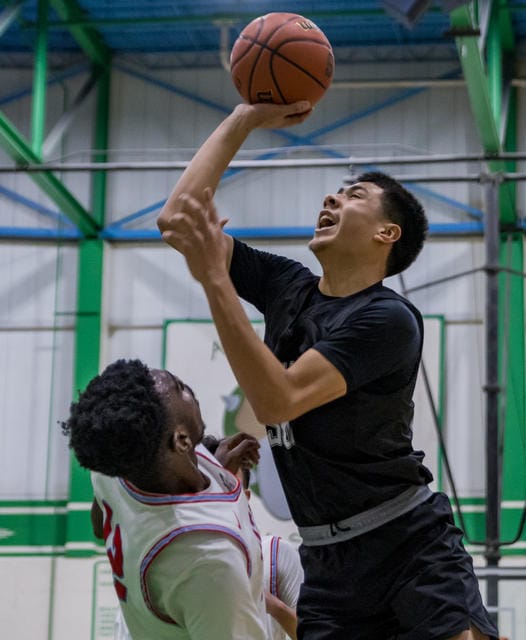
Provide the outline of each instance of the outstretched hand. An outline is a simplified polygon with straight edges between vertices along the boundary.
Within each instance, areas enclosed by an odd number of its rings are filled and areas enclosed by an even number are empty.
[[[251,129],[262,128],[283,128],[302,123],[305,120],[310,116],[313,110],[310,102],[306,101],[300,101],[287,105],[278,105],[270,103],[240,104],[234,109],[234,114],[243,118]]]
[[[232,436],[224,438],[220,441],[214,455],[223,466],[234,474],[240,469],[249,469],[259,462],[260,455],[259,452],[260,445],[257,439],[250,435],[240,432]]]
[[[162,234],[163,240],[184,255],[191,274],[198,281],[203,284],[215,277],[227,274],[227,243],[222,229],[228,220],[219,218],[213,199],[211,188],[205,188],[202,202],[188,194],[182,193],[175,201],[176,212],[170,217]]]

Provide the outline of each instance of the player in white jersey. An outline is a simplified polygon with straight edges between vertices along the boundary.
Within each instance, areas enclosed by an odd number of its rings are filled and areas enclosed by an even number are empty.
[[[280,618],[274,608],[278,602],[283,603],[291,610],[295,612],[301,584],[303,580],[303,573],[297,549],[288,541],[278,536],[264,535],[262,539],[262,547],[264,567],[264,588],[266,593],[270,593],[277,599],[271,607],[267,601],[269,637],[273,640],[284,640],[288,637],[282,625],[278,622]]]
[[[297,622],[296,609],[300,589],[304,576],[298,551],[290,542],[278,536],[266,535],[262,537],[262,550],[264,570],[264,585],[267,608],[267,625],[269,640],[284,640],[288,637],[295,639]],[[211,435],[206,435],[203,440],[204,446],[217,457],[222,460],[228,448],[229,438],[218,439]],[[241,464],[236,474],[242,484],[246,496],[249,501],[251,496],[250,485],[250,470],[247,465]],[[128,640],[124,637],[114,640]]]
[[[263,597],[261,543],[239,480],[205,453],[195,453],[195,446],[202,438],[204,427],[197,402],[191,390],[169,372],[148,369],[142,362],[121,360],[108,367],[103,373],[92,380],[77,402],[72,404],[70,416],[63,428],[81,465],[91,469],[96,500],[104,515],[103,534],[122,611],[133,640],[265,640],[265,605]],[[253,455],[253,444],[247,440],[247,455]]]

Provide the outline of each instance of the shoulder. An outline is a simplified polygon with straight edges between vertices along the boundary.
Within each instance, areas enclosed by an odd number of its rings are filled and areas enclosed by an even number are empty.
[[[248,262],[254,269],[254,265],[264,266],[265,268],[283,272],[302,272],[306,275],[309,274],[314,277],[311,271],[301,263],[290,258],[255,248],[237,239],[234,239],[233,252],[231,270],[234,270],[245,267]]]
[[[409,301],[401,295],[386,287],[382,286],[368,292],[364,292],[364,298],[367,302],[358,310],[358,314],[368,317],[373,320],[388,322],[391,328],[398,326],[403,327],[415,327],[416,324],[420,324],[422,317],[418,309]]]
[[[408,322],[412,323],[421,317],[420,312],[410,303],[401,297],[397,297],[395,298],[383,298],[373,299],[369,306],[370,311],[383,314],[393,320],[397,320],[403,323]]]
[[[417,309],[402,297],[388,290],[385,293],[382,289],[371,292],[364,292],[355,297],[351,297],[347,304],[341,304],[327,320],[327,335],[334,339],[356,339],[363,341],[365,345],[370,345],[371,341],[379,340],[391,342],[401,339],[405,342],[423,334],[423,325],[422,318]]]
[[[90,474],[93,488],[96,493],[102,493],[106,491],[113,490],[118,487],[119,479],[115,477],[111,477],[91,470]]]

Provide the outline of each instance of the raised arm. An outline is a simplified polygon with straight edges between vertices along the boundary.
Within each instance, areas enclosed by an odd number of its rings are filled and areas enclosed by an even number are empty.
[[[210,189],[213,195],[225,170],[250,133],[257,128],[281,128],[300,123],[307,118],[311,111],[310,103],[303,101],[290,105],[256,104],[257,105],[240,104],[220,124],[199,149],[177,183],[162,209],[157,221],[160,230],[166,242],[177,248],[164,232],[177,229],[177,219],[175,215],[182,208],[180,199],[182,196],[194,198],[202,202],[205,189]],[[228,237],[228,245],[227,260],[231,256],[232,239]]]
[[[202,285],[227,358],[240,385],[244,390],[259,422],[266,424],[280,423],[297,417],[310,410],[346,394],[346,383],[341,373],[323,356],[312,348],[303,354],[291,368],[285,369],[254,331],[241,305],[229,276],[228,270],[232,254],[233,239],[222,232],[224,221],[219,219],[213,201],[213,194],[223,172],[243,142],[252,130],[263,127],[277,128],[299,123],[306,119],[310,112],[310,103],[299,102],[292,105],[239,105],[209,137],[186,169],[161,213],[159,224],[164,240],[184,255],[191,273]]]
[[[287,370],[258,336],[254,330],[239,300],[229,275],[226,243],[220,241],[224,235],[209,189],[202,203],[194,198],[183,196],[185,200],[181,211],[173,215],[176,229],[164,232],[168,241],[184,255],[191,273],[202,285],[226,356],[239,384],[243,388],[259,422],[263,424],[273,424],[291,420],[308,411],[346,394],[346,381],[338,369],[316,350],[310,348]]]

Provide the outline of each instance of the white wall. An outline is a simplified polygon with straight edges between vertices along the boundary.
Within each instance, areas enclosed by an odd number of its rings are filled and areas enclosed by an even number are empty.
[[[0,501],[11,499],[24,500],[63,499],[67,497],[69,460],[63,437],[57,422],[65,416],[72,394],[73,332],[75,322],[76,294],[77,250],[74,245],[57,246],[49,243],[34,244],[3,241],[0,245],[0,369],[2,373],[0,382]]]

